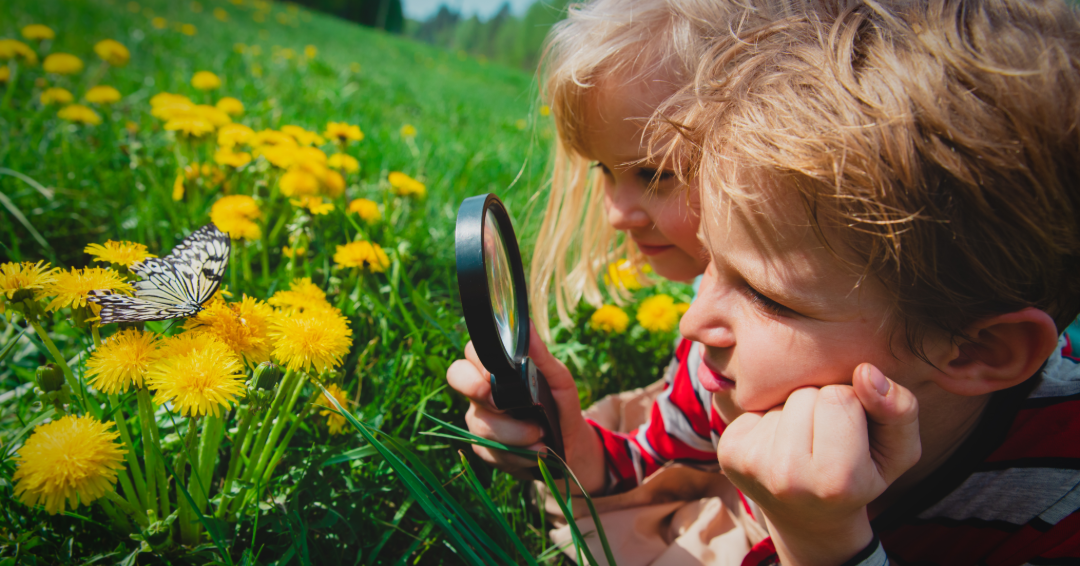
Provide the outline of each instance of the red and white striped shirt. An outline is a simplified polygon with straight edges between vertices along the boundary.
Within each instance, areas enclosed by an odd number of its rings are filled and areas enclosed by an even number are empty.
[[[994,394],[976,429],[955,454],[904,498],[872,521],[876,542],[843,566],[880,566],[887,563],[954,566],[1080,565],[1080,359],[1067,334],[1061,337],[1058,351],[1049,358],[1038,375],[1013,388]],[[626,491],[668,462],[680,462],[702,467],[717,467],[715,448],[725,426],[711,405],[711,397],[697,379],[701,347],[685,339],[677,347],[675,358],[665,375],[666,387],[652,408],[649,422],[629,434],[614,433],[592,423],[601,437],[606,452],[609,492]],[[762,566],[778,563],[767,538],[746,557],[743,566]]]

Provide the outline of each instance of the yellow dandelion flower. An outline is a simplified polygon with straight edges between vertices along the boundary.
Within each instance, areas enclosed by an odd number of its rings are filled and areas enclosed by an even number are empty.
[[[145,332],[134,329],[127,329],[119,332],[108,338],[91,354],[87,364],[86,377],[94,388],[109,395],[124,393],[133,386],[137,388],[143,387],[147,372],[157,356],[157,335],[152,332]]]
[[[550,106],[546,105],[542,105],[539,110],[540,115],[545,117],[549,116],[551,111]]]
[[[228,233],[232,239],[256,240],[261,238],[261,230],[255,220],[261,218],[262,214],[257,203],[252,197],[245,195],[230,195],[221,198],[214,203],[211,209],[211,221],[221,230]]]
[[[97,126],[101,124],[102,118],[93,110],[81,104],[73,104],[65,107],[60,110],[57,115],[60,118],[67,121]]]
[[[614,305],[604,305],[595,311],[590,318],[590,325],[593,329],[609,333],[621,333],[625,331],[629,322],[629,317],[623,310]]]
[[[192,36],[196,35],[197,31],[196,27],[191,24],[184,24],[180,26],[180,32],[185,35]]]
[[[253,154],[257,157],[262,157],[275,167],[282,169],[286,169],[294,162],[296,146],[284,145],[264,145],[260,146],[253,144]]]
[[[96,261],[121,265],[128,267],[149,258],[156,258],[156,255],[148,253],[146,246],[140,243],[125,241],[116,241],[108,240],[104,245],[95,243],[87,245],[83,252],[95,257]]]
[[[313,215],[324,215],[328,214],[334,210],[334,204],[329,202],[324,202],[322,197],[314,196],[306,196],[299,199],[293,199],[289,202],[294,206],[301,208],[305,208],[310,211]]]
[[[255,133],[250,141],[250,145],[255,146],[295,146],[296,142],[294,138],[286,134],[276,130],[266,129]]]
[[[122,44],[112,39],[105,39],[98,42],[94,45],[94,52],[105,62],[114,67],[121,67],[127,65],[130,59],[130,51]]]
[[[288,246],[284,246],[282,249],[282,254],[284,257],[292,259],[293,258],[303,257],[306,253],[307,249],[301,246],[300,247],[292,248]]]
[[[184,196],[185,192],[185,188],[184,184],[185,176],[183,173],[179,173],[176,178],[173,185],[172,195],[172,199],[177,202],[182,200]]]
[[[31,41],[36,41],[51,40],[55,39],[55,32],[47,26],[40,24],[31,24],[22,28],[21,33],[24,38]]]
[[[251,160],[251,154],[246,152],[235,152],[229,147],[223,147],[216,150],[214,157],[215,162],[219,165],[238,168],[248,164]]]
[[[271,343],[268,335],[269,325],[275,314],[271,306],[255,298],[244,295],[240,302],[228,303],[221,301],[212,302],[201,312],[185,321],[184,328],[193,332],[210,334],[229,346],[233,352],[247,360],[250,364],[255,365],[269,360]]]
[[[334,169],[342,170],[348,173],[355,173],[361,168],[357,159],[347,154],[338,153],[330,156],[327,161],[327,166]]]
[[[191,137],[201,137],[213,132],[215,128],[213,124],[206,119],[199,116],[188,114],[169,119],[163,128],[168,131],[175,131]]]
[[[325,174],[326,166],[328,159],[327,154],[317,147],[303,146],[305,147],[294,147],[293,154],[294,163],[301,166],[314,166],[312,171],[321,176]]]
[[[89,89],[84,96],[86,101],[95,104],[111,104],[117,102],[121,99],[121,93],[113,87],[105,85],[98,85]]]
[[[10,79],[11,71],[9,66],[5,65],[0,66],[0,83],[7,83]]]
[[[307,130],[299,126],[291,125],[281,126],[280,131],[294,138],[299,145],[322,145],[326,143],[323,137],[316,133]]]
[[[404,138],[413,138],[418,134],[417,130],[412,124],[406,124],[401,127],[400,131],[400,135]]]
[[[151,20],[151,24],[155,29],[162,30],[166,29],[168,27],[168,23],[166,19],[162,17],[158,16],[159,17],[155,17]]]
[[[400,196],[415,196],[419,198],[426,196],[426,186],[422,183],[400,172],[395,171],[388,174],[388,180],[392,188],[394,193]]]
[[[335,141],[344,144],[350,141],[363,141],[364,135],[358,126],[345,123],[329,122],[324,133],[324,137]]]
[[[295,197],[312,196],[318,193],[321,185],[319,177],[309,171],[305,168],[291,168],[279,180],[279,188],[282,195],[286,197]]]
[[[15,482],[14,495],[28,507],[43,504],[47,512],[53,515],[64,512],[66,507],[74,509],[81,504],[89,504],[114,490],[118,472],[124,469],[123,462],[125,451],[116,440],[120,434],[113,429],[113,422],[105,423],[88,416],[68,415],[49,423],[38,426],[19,450],[15,472],[11,480]]]
[[[147,386],[155,391],[154,402],[160,405],[168,403],[182,415],[191,416],[211,415],[218,416],[230,407],[245,390],[244,367],[239,358],[227,344],[208,334],[203,334],[203,338],[196,337],[183,344],[163,344],[161,357],[152,365],[147,377]],[[182,346],[197,345],[184,353]]]
[[[349,243],[343,246],[336,246],[336,251],[333,258],[336,265],[341,268],[354,268],[361,269],[366,267],[373,272],[384,272],[390,264],[388,256],[379,245],[366,241],[359,241]]]
[[[292,281],[289,290],[278,291],[267,301],[270,305],[288,312],[303,312],[309,310],[328,309],[333,308],[326,299],[326,294],[322,289],[312,283],[311,278],[299,278]],[[295,252],[299,252],[304,248],[298,248]]]
[[[218,146],[230,148],[237,145],[246,144],[251,140],[254,135],[254,131],[248,126],[241,124],[234,123],[223,126],[218,130],[217,137]]]
[[[306,45],[304,49],[304,54],[306,58],[311,59],[315,58],[317,56],[318,50],[315,45]]]
[[[78,73],[82,71],[84,66],[82,60],[73,55],[65,53],[54,53],[47,56],[43,62],[43,68],[45,72],[54,74],[67,75]]]
[[[24,43],[13,39],[0,39],[0,59],[11,59],[20,58],[28,64],[32,65],[37,63],[37,56],[36,52]]]
[[[365,222],[372,223],[376,222],[381,219],[381,213],[376,202],[366,199],[360,198],[350,202],[348,208],[348,212],[358,214]]]
[[[150,100],[151,108],[154,109],[180,103],[188,104],[194,106],[194,103],[186,96],[166,92],[162,92],[153,96]]]
[[[273,344],[272,356],[284,366],[295,371],[305,371],[312,370],[320,372],[341,364],[350,347],[352,332],[348,325],[348,320],[333,308],[309,309],[301,313],[294,312],[289,316],[278,317],[271,323],[270,334]]]
[[[319,415],[328,417],[327,424],[331,435],[343,434],[347,419],[335,409],[333,404],[328,400],[331,395],[343,409],[348,410],[349,403],[347,394],[336,384],[330,384],[323,393],[323,397],[318,401],[318,405],[328,408],[319,412]]]
[[[665,294],[658,294],[644,300],[639,306],[636,318],[642,327],[651,332],[668,332],[674,330],[677,326],[681,315],[680,308],[676,306],[673,298]]]
[[[191,80],[191,85],[195,88],[203,91],[216,89],[221,86],[221,79],[214,73],[207,71],[198,71],[193,76]]]
[[[623,288],[630,291],[638,290],[643,287],[643,283],[639,276],[651,271],[651,267],[646,264],[643,268],[639,269],[632,264],[629,260],[625,260],[609,263],[604,279],[605,284]]]
[[[222,22],[227,22],[229,18],[228,12],[220,7],[213,10],[213,14],[215,18]]]
[[[233,97],[224,97],[219,99],[215,105],[217,109],[231,116],[237,116],[243,114],[245,107],[241,101]]]
[[[324,193],[329,196],[335,198],[340,197],[344,192],[346,183],[344,178],[339,172],[327,169],[321,180]]]
[[[119,291],[125,293],[129,293],[133,291],[132,287],[120,277],[119,273],[107,268],[85,268],[56,272],[54,281],[45,287],[44,293],[55,298],[45,307],[51,311],[66,307],[79,308],[88,305],[87,299],[90,291],[97,290]],[[95,312],[101,309],[96,305],[92,305]]]
[[[74,98],[71,92],[63,88],[57,87],[52,87],[43,91],[40,96],[40,101],[42,105],[59,104],[69,104],[73,102]]]
[[[0,264],[0,313],[5,312],[7,302],[16,299],[15,294],[21,291],[29,292],[33,299],[39,299],[46,295],[45,289],[54,283],[56,270],[43,260],[36,263],[27,262],[17,263],[12,262]],[[23,300],[21,296],[19,302]]]

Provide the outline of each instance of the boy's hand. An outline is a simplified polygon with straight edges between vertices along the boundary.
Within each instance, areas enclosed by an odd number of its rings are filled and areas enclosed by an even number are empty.
[[[530,344],[529,355],[538,370],[545,376],[559,411],[566,458],[571,469],[587,491],[594,492],[602,488],[604,481],[604,464],[603,449],[598,437],[582,415],[576,385],[567,367],[552,356],[534,329],[530,328]],[[456,360],[447,371],[448,385],[470,399],[470,407],[466,414],[466,424],[473,434],[508,445],[534,450],[542,449],[542,428],[536,423],[517,420],[495,407],[491,394],[490,375],[479,359],[470,340],[465,349],[466,360]],[[524,470],[537,466],[536,461],[506,452],[473,445],[473,449],[482,459],[503,470],[518,475],[524,479],[530,477]]]
[[[910,391],[886,378],[872,364],[861,364],[854,372],[853,385],[831,385],[820,388],[807,387],[793,391],[784,405],[763,413],[746,413],[733,420],[721,436],[717,455],[723,471],[739,489],[760,505],[770,524],[773,541],[784,566],[841,564],[869,545],[873,537],[866,506],[883,493],[888,486],[918,461],[921,454],[917,401]]]

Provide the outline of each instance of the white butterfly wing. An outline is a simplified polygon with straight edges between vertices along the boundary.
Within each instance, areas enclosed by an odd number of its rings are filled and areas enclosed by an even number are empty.
[[[103,291],[92,291],[88,300],[102,306],[101,317],[102,324],[113,322],[131,322],[168,319],[192,316],[202,310],[202,304],[209,300],[218,289],[228,262],[231,245],[230,238],[210,223],[193,233],[164,258],[151,258],[130,266],[131,271],[143,279],[133,284],[135,292],[134,298]]]

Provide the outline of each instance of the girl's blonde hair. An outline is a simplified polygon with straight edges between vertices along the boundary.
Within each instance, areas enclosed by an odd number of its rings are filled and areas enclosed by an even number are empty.
[[[585,144],[582,120],[584,106],[604,79],[616,77],[625,85],[659,71],[677,88],[692,81],[697,63],[718,35],[730,35],[743,25],[785,15],[799,0],[600,0],[571,6],[567,18],[550,32],[540,66],[541,97],[550,107],[558,132],[554,154],[550,193],[544,218],[538,233],[530,269],[532,317],[542,338],[549,341],[549,297],[554,294],[557,315],[562,323],[570,325],[570,314],[582,298],[596,307],[603,301],[599,285],[608,263],[626,257],[636,266],[644,262],[636,248],[607,224],[603,207],[603,176],[590,171],[590,162],[582,155]],[[618,301],[626,290],[613,281],[605,284]]]

